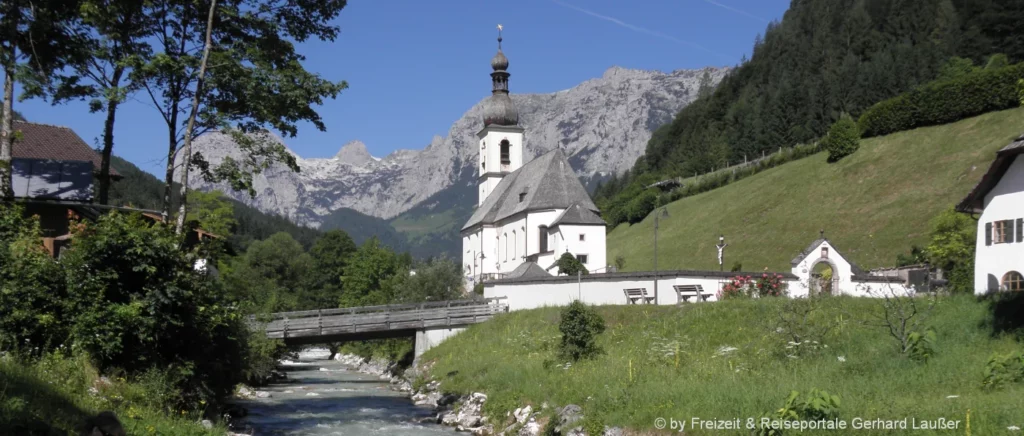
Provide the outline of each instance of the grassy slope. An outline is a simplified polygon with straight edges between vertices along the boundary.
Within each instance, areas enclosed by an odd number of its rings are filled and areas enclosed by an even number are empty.
[[[606,353],[594,360],[581,362],[567,370],[556,367],[545,369],[545,360],[556,359],[558,309],[551,308],[514,312],[473,327],[428,351],[422,358],[433,365],[429,372],[450,392],[487,392],[486,412],[500,423],[507,412],[525,404],[578,404],[604,424],[641,430],[652,429],[655,417],[752,418],[781,407],[790,390],[824,389],[841,397],[840,417],[850,420],[855,417],[893,419],[906,417],[963,419],[970,408],[973,434],[1003,434],[1009,425],[1024,426],[1024,383],[991,393],[981,389],[982,371],[990,354],[1022,349],[1010,336],[993,337],[986,321],[990,318],[988,306],[967,296],[942,300],[927,323],[937,330],[936,356],[925,365],[897,355],[894,342],[882,328],[864,325],[878,300],[842,298],[827,299],[819,321],[835,325],[825,342],[829,347],[814,355],[793,359],[783,356],[784,341],[765,320],[774,319],[783,299],[736,301],[678,307],[608,306],[598,308],[609,327],[599,340]],[[724,345],[739,348],[727,356],[715,356]],[[959,430],[944,434],[964,434],[963,422]]]
[[[226,429],[222,427],[207,430],[199,425],[200,416],[196,410],[174,413],[154,404],[160,401],[153,397],[162,391],[147,389],[140,384],[114,380],[95,394],[87,392],[98,375],[84,357],[64,358],[50,356],[30,366],[8,358],[0,359],[0,435],[78,435],[86,420],[102,411],[114,411],[129,435],[197,436],[202,435],[216,436],[223,435]]]
[[[865,268],[893,265],[897,253],[908,252],[912,244],[925,245],[930,218],[962,199],[984,173],[996,152],[1024,130],[1024,107],[984,115],[941,126],[922,128],[862,141],[860,150],[837,163],[828,164],[824,153],[790,163],[712,191],[668,204],[669,218],[661,221],[659,228],[659,269],[717,269],[716,245],[719,233],[727,236],[726,269],[739,260],[746,271],[760,269],[789,270],[789,261],[824,229],[828,238],[847,256]],[[653,269],[653,222],[650,216],[639,224],[619,226],[608,234],[608,261],[624,255],[627,270]]]

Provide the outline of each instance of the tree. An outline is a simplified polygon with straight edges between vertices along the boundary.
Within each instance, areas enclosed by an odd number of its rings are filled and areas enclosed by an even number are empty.
[[[973,277],[977,224],[970,216],[957,212],[952,208],[948,208],[931,220],[931,239],[924,251],[928,261],[932,265],[943,269],[948,275],[950,288],[955,291],[973,292],[974,282]]]
[[[166,221],[170,219],[172,182],[176,171],[185,163],[196,167],[207,180],[227,182],[234,190],[246,190],[253,196],[252,177],[277,161],[297,172],[295,158],[265,133],[268,127],[294,137],[299,122],[309,122],[322,131],[326,128],[314,108],[326,98],[333,98],[348,85],[343,82],[332,82],[305,70],[301,63],[304,58],[296,52],[295,43],[310,39],[333,40],[339,28],[331,22],[345,5],[345,0],[331,0],[324,2],[296,2],[285,0],[234,0],[219,2],[213,20],[208,21],[211,3],[179,0],[164,0],[155,5],[157,21],[156,53],[145,63],[132,71],[131,80],[139,84],[163,118],[167,128],[167,164],[162,212]],[[242,160],[227,158],[214,168],[200,153],[179,155],[183,148],[182,113],[196,113],[190,139],[216,129],[224,130],[237,143]],[[208,74],[200,74],[207,27],[211,30]],[[200,77],[206,82],[202,89],[197,88]]]
[[[345,273],[342,279],[344,291],[339,303],[341,307],[345,307],[386,304],[394,299],[396,285],[405,278],[397,277],[402,274],[408,275],[408,260],[380,244],[376,237],[372,237],[363,244],[351,257],[345,268]]]
[[[400,280],[396,287],[393,303],[409,303],[431,301],[441,301],[457,299],[462,297],[465,284],[459,264],[448,258],[443,256],[415,265],[413,270],[414,274],[399,274]]]
[[[829,152],[828,162],[835,162],[855,152],[859,147],[860,134],[856,123],[849,115],[845,114],[831,126],[828,135],[823,141],[823,148]]]
[[[954,56],[947,61],[940,69],[938,77],[939,80],[948,80],[967,75],[978,70],[971,59],[963,58]]]
[[[341,230],[332,230],[323,234],[314,244],[309,251],[312,261],[312,266],[310,271],[308,288],[316,300],[314,304],[316,308],[336,308],[343,293],[342,278],[351,256],[357,251],[357,247],[349,235]]]
[[[0,120],[0,198],[13,198],[11,165],[14,138],[13,117],[14,84],[17,77],[31,84],[46,83],[54,72],[59,70],[81,53],[79,35],[75,27],[78,1],[44,0],[4,0],[0,5],[0,66],[4,74],[3,101]]]
[[[195,191],[188,197],[189,207],[187,218],[188,221],[197,223],[198,228],[221,237],[228,237],[232,235],[232,229],[237,223],[234,217],[234,210],[233,203],[225,198],[221,191],[216,190],[208,192]]]
[[[225,278],[228,287],[237,300],[243,301],[255,311],[261,313],[276,312],[311,308],[306,303],[313,300],[308,294],[305,284],[312,265],[312,260],[299,243],[287,233],[279,232],[265,240],[252,243],[246,253],[235,261]]]
[[[91,112],[106,111],[102,137],[101,161],[98,179],[97,200],[99,204],[108,204],[110,184],[110,166],[114,141],[114,127],[118,107],[139,88],[131,79],[130,72],[146,61],[152,55],[152,48],[147,39],[155,36],[156,24],[156,10],[151,3],[134,0],[83,0],[77,16],[90,32],[83,45],[84,56],[69,64],[71,75],[56,77],[55,89],[49,90],[43,85],[29,88],[33,95],[46,97],[46,94],[52,94],[54,104],[76,99],[88,99]]]
[[[589,272],[583,263],[575,257],[572,253],[567,252],[562,254],[556,262],[556,266],[558,266],[558,274],[561,275],[565,274],[570,276],[580,274],[587,275]]]

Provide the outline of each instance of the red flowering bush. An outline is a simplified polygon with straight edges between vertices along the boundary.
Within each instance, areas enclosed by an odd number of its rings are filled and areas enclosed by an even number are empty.
[[[785,284],[782,281],[783,276],[781,274],[765,272],[760,278],[758,278],[754,284],[757,296],[762,297],[772,297],[785,296],[787,292]]]
[[[736,276],[731,279],[730,282],[724,285],[718,294],[718,300],[724,300],[738,298],[747,298],[753,296],[749,289],[752,287],[753,283],[750,276]]]
[[[785,284],[782,281],[783,276],[780,274],[766,272],[756,279],[749,275],[732,277],[729,282],[724,285],[718,294],[718,300],[724,300],[738,298],[752,298],[785,296],[787,292]]]

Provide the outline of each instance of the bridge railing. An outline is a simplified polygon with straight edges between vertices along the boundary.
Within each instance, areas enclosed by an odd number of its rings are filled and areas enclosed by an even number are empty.
[[[353,315],[369,313],[396,312],[405,311],[472,306],[481,306],[485,304],[497,304],[508,297],[494,297],[494,298],[454,300],[391,305],[364,306],[358,307],[311,310],[273,313],[268,316],[263,316],[258,318],[253,314],[248,318],[252,321],[271,321],[285,319],[293,319],[339,315]]]
[[[502,298],[467,300],[456,300],[440,302],[378,306],[312,311],[291,312],[274,314],[273,319],[263,324],[250,317],[253,325],[260,324],[270,338],[278,338],[371,332],[380,331],[413,329],[431,327],[465,325],[485,321],[497,314],[508,311],[507,304],[501,303]]]

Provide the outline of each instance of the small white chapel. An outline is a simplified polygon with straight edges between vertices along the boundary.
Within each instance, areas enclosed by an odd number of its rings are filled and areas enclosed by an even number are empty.
[[[529,275],[556,274],[555,261],[565,253],[571,253],[591,272],[606,272],[606,225],[560,147],[524,163],[524,128],[520,126],[518,110],[509,95],[508,80],[508,60],[501,50],[501,38],[499,25],[498,51],[491,61],[492,94],[484,103],[483,127],[479,134],[478,189],[479,197],[477,209],[461,229],[464,275],[471,282]]]

